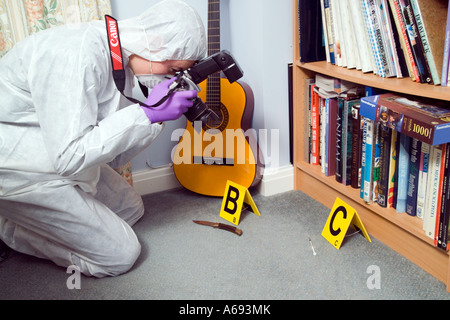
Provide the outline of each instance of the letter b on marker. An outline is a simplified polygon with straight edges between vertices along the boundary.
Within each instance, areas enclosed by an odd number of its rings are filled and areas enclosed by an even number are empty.
[[[229,186],[225,204],[224,211],[231,215],[235,214],[237,210],[238,206],[237,201],[239,198],[239,190],[233,186]]]

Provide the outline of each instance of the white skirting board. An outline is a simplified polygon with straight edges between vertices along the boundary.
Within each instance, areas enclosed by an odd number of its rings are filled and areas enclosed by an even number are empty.
[[[134,187],[140,195],[145,195],[178,188],[182,187],[175,176],[171,166],[161,168],[145,170],[145,171],[134,172],[133,177]],[[260,183],[256,188],[258,192],[264,196],[269,196],[293,190],[294,170],[292,165],[280,168],[272,169],[266,169],[264,173],[263,178]]]

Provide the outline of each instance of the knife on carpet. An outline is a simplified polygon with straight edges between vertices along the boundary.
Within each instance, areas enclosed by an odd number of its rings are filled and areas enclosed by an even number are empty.
[[[242,235],[242,230],[232,226],[220,223],[217,223],[206,221],[193,220],[193,222],[198,224],[220,229],[228,231],[236,234],[240,236]]]

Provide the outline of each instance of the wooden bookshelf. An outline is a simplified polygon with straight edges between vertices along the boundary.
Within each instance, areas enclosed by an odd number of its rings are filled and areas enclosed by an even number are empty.
[[[309,63],[301,63],[299,58],[298,15],[298,0],[293,0],[293,54],[294,59],[293,82],[294,164],[294,189],[302,191],[329,208],[333,206],[335,199],[338,197],[356,209],[370,235],[384,243],[446,284],[448,293],[450,290],[450,262],[449,255],[441,249],[435,247],[432,240],[426,236],[422,228],[422,220],[416,217],[412,217],[404,213],[398,213],[393,209],[382,208],[376,204],[367,204],[359,197],[359,190],[341,184],[336,181],[334,176],[326,177],[321,171],[319,166],[310,165],[308,161],[308,138],[307,134],[308,124],[306,102],[305,80],[319,73],[352,82],[400,93],[450,101],[450,87],[444,87],[415,83],[409,78],[382,78],[371,73],[367,74],[358,71],[336,66],[324,61]]]

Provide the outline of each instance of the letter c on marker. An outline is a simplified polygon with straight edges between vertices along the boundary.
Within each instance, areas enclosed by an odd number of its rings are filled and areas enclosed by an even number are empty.
[[[343,206],[339,206],[334,212],[332,218],[331,217],[329,228],[330,226],[330,233],[334,236],[338,236],[341,231],[341,229],[339,227],[337,230],[333,229],[333,223],[337,213],[342,211],[343,215],[343,218],[346,219],[347,217],[347,212],[345,207]]]

